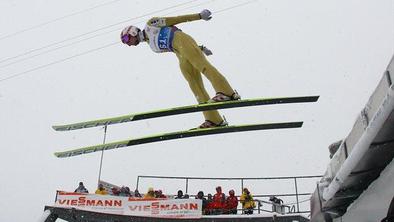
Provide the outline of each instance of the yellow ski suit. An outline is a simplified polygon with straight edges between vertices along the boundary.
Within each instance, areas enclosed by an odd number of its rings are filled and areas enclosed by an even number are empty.
[[[201,19],[200,14],[193,14],[189,15],[186,15],[174,17],[159,17],[153,18],[148,21],[144,30],[146,39],[152,50],[159,53],[171,51],[174,52],[179,60],[179,66],[184,77],[187,81],[198,103],[206,103],[210,98],[204,86],[201,73],[210,81],[216,92],[220,92],[230,96],[234,93],[234,91],[226,79],[206,58],[201,49],[193,38],[175,27],[174,25],[185,22],[187,22]],[[216,109],[212,111],[204,111],[203,113],[206,120],[209,120],[217,124],[221,123],[223,120]]]

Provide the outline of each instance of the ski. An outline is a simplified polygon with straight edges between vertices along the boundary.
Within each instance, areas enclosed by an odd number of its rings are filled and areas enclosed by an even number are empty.
[[[69,157],[101,151],[106,150],[116,149],[124,147],[132,146],[162,141],[169,140],[208,135],[227,133],[247,131],[262,130],[279,129],[294,128],[298,128],[302,127],[303,122],[285,122],[283,123],[273,123],[259,124],[243,125],[239,125],[220,127],[201,129],[194,129],[183,131],[174,132],[154,135],[138,138],[108,143],[106,144],[91,146],[67,151],[61,152],[56,152],[54,156],[61,158]]]
[[[182,114],[202,111],[222,109],[251,106],[266,105],[280,104],[295,103],[299,103],[316,102],[320,96],[304,96],[302,97],[291,97],[269,98],[261,98],[232,101],[212,103],[208,103],[202,104],[185,106],[172,108],[153,111],[126,115],[117,117],[96,120],[77,123],[64,125],[60,125],[52,126],[53,129],[57,131],[65,131],[81,129],[108,125],[153,118]]]

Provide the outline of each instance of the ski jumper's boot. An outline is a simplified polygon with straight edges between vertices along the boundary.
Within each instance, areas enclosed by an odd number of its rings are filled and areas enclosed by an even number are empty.
[[[208,128],[221,127],[228,126],[228,122],[224,119],[223,121],[218,124],[215,123],[209,120],[205,120],[205,122],[201,124],[198,128],[201,129]]]
[[[208,103],[221,102],[232,101],[236,100],[240,100],[241,98],[237,91],[233,91],[235,92],[233,94],[229,96],[230,95],[225,95],[224,93],[220,92],[216,93],[216,95],[208,101]]]

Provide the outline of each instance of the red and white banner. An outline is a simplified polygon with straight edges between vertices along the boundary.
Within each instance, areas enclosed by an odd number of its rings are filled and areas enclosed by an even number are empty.
[[[171,218],[200,218],[202,214],[202,204],[201,200],[191,199],[151,199],[147,200],[138,198],[132,198],[106,195],[84,194],[75,193],[59,192],[55,204],[56,207],[73,208],[88,211],[121,215],[136,216]]]

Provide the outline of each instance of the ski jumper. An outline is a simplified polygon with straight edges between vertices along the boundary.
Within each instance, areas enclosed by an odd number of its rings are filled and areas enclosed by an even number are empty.
[[[196,42],[192,37],[178,29],[175,25],[180,23],[198,20],[201,19],[200,14],[193,14],[189,15],[186,15],[174,17],[157,17],[153,18],[148,21],[144,30],[146,39],[152,50],[157,53],[168,52],[174,52],[178,58],[181,71],[184,77],[187,81],[198,103],[206,103],[210,98],[204,86],[201,73],[210,81],[216,92],[220,92],[229,95],[233,95],[234,91],[225,78],[207,59]],[[209,120],[217,124],[223,121],[217,110],[211,111],[204,111],[203,114],[206,120]]]

